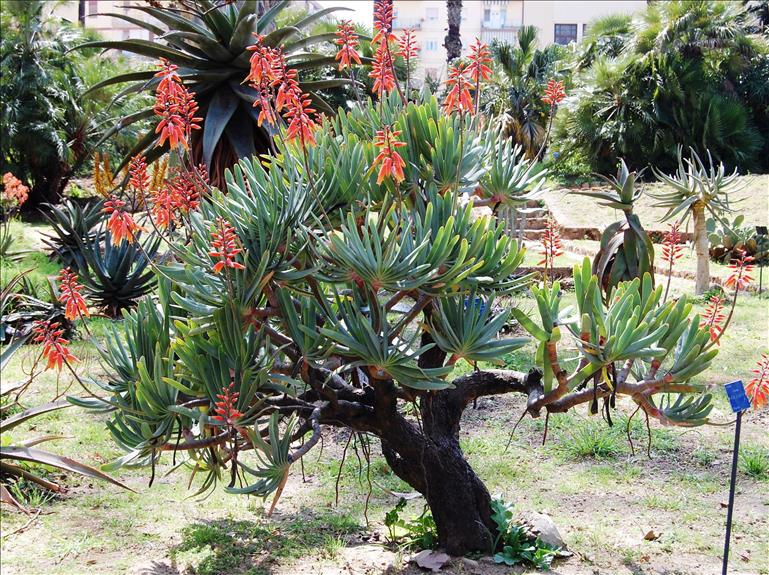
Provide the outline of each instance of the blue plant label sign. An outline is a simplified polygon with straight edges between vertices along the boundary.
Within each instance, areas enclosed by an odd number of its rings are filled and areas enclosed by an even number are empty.
[[[732,409],[735,414],[750,408],[750,401],[745,391],[743,383],[740,379],[736,381],[732,382],[725,385],[725,390]]]

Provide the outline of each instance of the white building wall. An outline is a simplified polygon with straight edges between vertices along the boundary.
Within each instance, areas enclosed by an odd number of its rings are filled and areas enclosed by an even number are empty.
[[[555,42],[557,24],[560,42],[568,42],[573,31],[575,41],[581,40],[590,22],[595,18],[616,13],[633,13],[644,8],[647,0],[463,0],[463,16],[460,30],[463,46],[463,55],[467,54],[470,45],[478,38],[488,44],[494,39],[515,43],[519,28],[523,25],[535,25],[539,30],[539,42],[541,46]],[[415,77],[423,79],[426,75],[443,80],[446,76],[446,52],[443,44],[447,29],[447,10],[445,0],[394,0],[394,29],[396,33],[406,28],[414,29],[420,49],[420,55]]]

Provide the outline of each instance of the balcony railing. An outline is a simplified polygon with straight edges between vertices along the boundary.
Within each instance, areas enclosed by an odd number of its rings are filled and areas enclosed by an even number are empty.
[[[520,28],[520,26],[489,27],[484,26],[481,30],[481,40],[485,43],[491,43],[492,40],[497,40],[501,42],[514,43],[517,39]]]
[[[423,19],[419,18],[397,18],[393,20],[393,29],[406,29],[421,30],[423,21]]]

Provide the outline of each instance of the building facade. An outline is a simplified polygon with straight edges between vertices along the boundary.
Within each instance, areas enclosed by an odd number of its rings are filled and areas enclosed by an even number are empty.
[[[467,54],[470,45],[476,37],[489,44],[494,40],[515,42],[520,28],[526,24],[538,27],[540,45],[553,43],[566,44],[579,41],[584,35],[591,21],[599,17],[617,13],[631,14],[644,8],[647,0],[622,0],[614,2],[598,0],[464,0],[460,31],[463,43],[463,55]],[[443,45],[447,27],[447,9],[445,0],[394,0],[394,30],[413,29],[420,48],[420,55],[415,77],[420,78],[444,79],[446,75],[446,51]]]

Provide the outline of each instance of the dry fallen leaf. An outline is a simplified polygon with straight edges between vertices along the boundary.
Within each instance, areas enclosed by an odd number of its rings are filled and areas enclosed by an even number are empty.
[[[644,536],[644,540],[650,541],[654,541],[660,538],[661,534],[659,533],[654,532],[653,530],[649,530]]]

